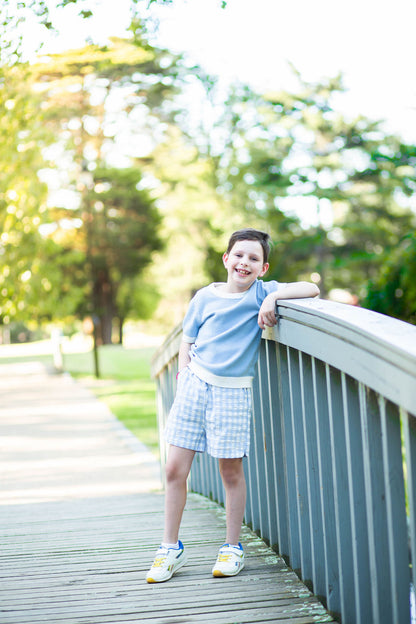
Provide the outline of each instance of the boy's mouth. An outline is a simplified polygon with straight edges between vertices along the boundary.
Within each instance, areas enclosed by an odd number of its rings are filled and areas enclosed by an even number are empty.
[[[237,273],[243,276],[246,276],[250,274],[250,272],[246,270],[240,269],[236,269]]]

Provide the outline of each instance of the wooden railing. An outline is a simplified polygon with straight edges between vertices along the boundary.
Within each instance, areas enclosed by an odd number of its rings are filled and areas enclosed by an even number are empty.
[[[334,615],[344,624],[406,624],[416,621],[414,601],[416,545],[416,327],[367,310],[322,300],[279,301],[277,327],[264,331],[254,386],[254,411],[250,454],[245,463],[248,493],[245,521],[282,556]],[[163,427],[174,396],[178,349],[182,333],[179,327],[167,339],[154,358],[153,371],[157,381],[162,465],[165,458]],[[223,504],[224,496],[216,461],[206,455],[197,454],[191,471],[190,488]]]

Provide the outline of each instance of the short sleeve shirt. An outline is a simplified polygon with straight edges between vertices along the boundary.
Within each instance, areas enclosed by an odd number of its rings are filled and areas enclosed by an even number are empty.
[[[248,290],[241,293],[227,293],[222,291],[219,284],[213,283],[199,290],[191,301],[183,323],[183,340],[192,344],[190,353],[191,361],[189,366],[198,377],[211,384],[227,387],[247,387],[251,385],[257,359],[262,330],[258,325],[258,312],[265,297],[283,286],[275,281],[256,280]]]

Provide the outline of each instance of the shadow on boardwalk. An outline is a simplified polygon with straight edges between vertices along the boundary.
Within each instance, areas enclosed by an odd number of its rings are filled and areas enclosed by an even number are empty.
[[[0,564],[0,624],[35,624],[39,622],[74,624],[88,624],[140,622],[163,624],[202,622],[228,623],[273,622],[304,624],[332,621],[321,605],[281,560],[256,536],[245,527],[242,538],[247,556],[247,566],[237,578],[212,579],[211,568],[224,535],[224,512],[220,507],[198,495],[189,495],[181,536],[187,547],[190,562],[166,584],[147,585],[145,575],[161,536],[163,521],[163,504],[158,463],[152,454],[116,420],[103,403],[96,400],[90,392],[67,376],[49,375],[39,363],[0,365],[0,529],[1,549]]]

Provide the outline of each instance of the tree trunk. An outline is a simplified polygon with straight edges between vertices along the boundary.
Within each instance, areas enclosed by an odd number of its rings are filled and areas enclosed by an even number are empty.
[[[93,349],[94,363],[94,367],[95,375],[97,379],[100,377],[99,359],[98,350],[98,317],[94,318],[93,319]]]
[[[121,346],[123,343],[123,332],[124,318],[120,316],[118,318],[119,322],[118,331],[119,329],[118,342]]]
[[[112,343],[112,314],[110,310],[106,310],[104,314],[100,318],[101,336],[102,344],[107,345]]]
[[[112,327],[114,314],[113,291],[112,283],[109,278],[107,270],[99,270],[94,286],[94,305],[95,311],[100,320],[99,327],[99,336],[101,344],[112,344]]]

